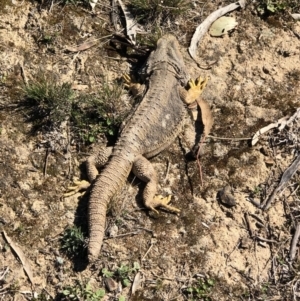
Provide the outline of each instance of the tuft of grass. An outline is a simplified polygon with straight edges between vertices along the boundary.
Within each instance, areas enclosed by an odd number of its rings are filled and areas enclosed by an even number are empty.
[[[96,93],[91,95],[87,94],[82,94],[78,96],[76,102],[74,102],[71,114],[71,122],[73,125],[75,130],[77,129],[80,137],[85,141],[94,142],[98,134],[103,133],[109,136],[115,136],[118,132],[119,127],[122,121],[125,117],[126,113],[122,114],[118,107],[123,90],[121,85],[110,86],[105,80],[101,90]]]
[[[84,255],[84,252],[86,248],[85,243],[85,238],[83,233],[80,227],[72,226],[74,227],[67,228],[64,232],[60,240],[61,246],[61,250],[65,253],[70,257],[76,257],[74,256]]]
[[[59,83],[55,75],[51,74],[38,74],[35,80],[30,81],[23,89],[24,95],[24,99],[19,105],[26,115],[28,120],[33,122],[33,132],[58,129],[62,122],[69,121],[72,133],[78,138],[85,142],[92,143],[96,140],[99,134],[103,134],[107,136],[115,136],[118,132],[119,127],[127,112],[122,108],[120,108],[120,100],[123,90],[122,85],[109,85],[104,78],[103,84],[101,89],[95,93],[91,94],[86,93],[76,94],[72,89],[70,83]]]
[[[68,286],[64,287],[61,294],[62,294],[62,300],[67,301],[98,301],[102,299],[105,295],[105,290],[103,289],[93,290],[91,286],[88,281],[81,282],[77,280],[74,286]]]
[[[35,127],[42,128],[52,127],[59,124],[64,121],[69,117],[71,111],[72,103],[74,96],[70,83],[65,83],[59,84],[54,74],[39,73],[36,81],[30,81],[23,89],[25,96],[25,98],[22,104],[25,108],[28,115],[29,120],[35,122]]]
[[[173,20],[174,19],[185,12],[188,8],[188,2],[185,0],[163,0],[165,1],[157,0],[132,0],[129,7],[132,12],[140,23],[146,24],[147,23],[151,23],[155,20],[160,20],[162,23],[169,19]]]

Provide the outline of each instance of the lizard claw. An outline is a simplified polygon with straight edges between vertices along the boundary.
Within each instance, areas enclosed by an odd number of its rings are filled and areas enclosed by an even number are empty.
[[[202,78],[200,75],[196,80],[190,79],[187,84],[188,88],[187,92],[185,89],[182,91],[181,92],[181,96],[183,100],[191,109],[197,107],[197,101],[202,93],[204,89],[207,84],[209,78]]]
[[[189,89],[187,92],[188,93],[188,97],[194,100],[195,101],[202,93],[204,89],[207,84],[208,80],[208,78],[203,78],[200,76],[195,80],[191,79],[188,83]]]
[[[158,211],[153,207],[157,207],[159,206],[165,208],[170,211],[178,213],[181,211],[177,208],[169,205],[169,204],[171,200],[171,195],[170,195],[166,197],[160,196],[162,195],[158,195],[154,197],[153,201],[154,205],[150,207],[151,210],[158,214]]]
[[[124,81],[124,85],[126,88],[130,88],[130,87],[132,84],[132,82],[130,77],[127,73],[123,75],[122,78]]]
[[[127,74],[124,74],[122,77],[124,81],[124,86],[135,96],[141,95],[144,91],[144,86],[143,86],[140,84],[133,81],[132,82],[132,78]]]
[[[67,188],[69,192],[63,194],[63,197],[67,197],[71,196],[75,194],[81,190],[86,190],[90,185],[90,183],[89,182],[85,180],[79,181],[75,180],[77,181],[74,181],[75,186],[70,186]]]

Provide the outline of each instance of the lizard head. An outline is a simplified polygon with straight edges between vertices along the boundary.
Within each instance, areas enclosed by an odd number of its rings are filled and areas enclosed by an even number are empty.
[[[157,47],[155,52],[151,54],[149,61],[150,65],[150,69],[154,69],[154,65],[156,67],[161,65],[161,62],[168,62],[170,66],[174,69],[174,73],[181,78],[183,84],[185,84],[189,78],[189,76],[186,71],[186,69],[183,58],[180,51],[180,46],[178,41],[176,37],[170,34],[167,34],[160,38],[157,43]]]

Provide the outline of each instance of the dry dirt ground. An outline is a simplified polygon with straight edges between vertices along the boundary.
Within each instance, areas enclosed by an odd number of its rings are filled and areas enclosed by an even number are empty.
[[[75,139],[65,123],[50,132],[38,131],[32,134],[32,124],[25,111],[15,109],[14,103],[22,101],[20,90],[25,80],[33,80],[40,70],[54,73],[61,83],[67,82],[78,88],[86,85],[90,92],[101,88],[105,84],[112,85],[125,73],[137,67],[139,61],[147,58],[133,49],[127,57],[111,40],[114,30],[110,18],[111,9],[109,1],[102,1],[95,9],[96,15],[81,6],[65,5],[54,2],[42,5],[37,2],[0,0],[0,27],[0,87],[1,91],[0,132],[0,227],[20,247],[32,270],[34,284],[30,283],[21,263],[4,237],[0,237],[0,300],[100,300],[96,293],[101,288],[105,289],[103,300],[300,300],[298,252],[292,263],[289,258],[289,249],[299,217],[299,173],[295,174],[288,186],[271,204],[268,210],[261,210],[253,201],[260,203],[275,189],[283,172],[292,162],[299,151],[299,118],[281,131],[272,130],[261,137],[257,145],[251,147],[248,140],[235,139],[252,137],[257,130],[283,117],[293,115],[299,106],[300,94],[300,23],[281,15],[260,16],[257,11],[258,2],[248,3],[245,9],[232,12],[239,24],[233,32],[220,38],[213,38],[207,34],[201,43],[198,54],[203,65],[216,60],[209,70],[199,69],[186,52],[193,30],[212,12],[229,1],[193,2],[192,8],[172,21],[165,20],[159,26],[162,33],[174,33],[178,37],[191,77],[209,76],[210,80],[203,96],[211,106],[215,122],[210,137],[206,140],[204,153],[201,159],[204,183],[201,187],[197,163],[186,159],[187,145],[182,137],[173,142],[172,146],[151,160],[160,177],[160,193],[173,195],[172,204],[182,210],[179,215],[162,211],[157,215],[144,209],[141,200],[142,183],[131,177],[119,195],[114,198],[107,214],[107,234],[98,261],[91,265],[87,264],[84,251],[74,256],[62,251],[64,233],[71,227],[80,227],[87,238],[87,195],[61,198],[74,178],[85,177],[82,165],[93,144],[86,147]],[[224,206],[217,196],[218,191],[229,185],[236,203],[233,207]],[[84,51],[70,52],[65,48],[77,45],[91,37],[98,39],[97,45]],[[127,92],[123,90],[121,99],[128,108],[130,99]],[[95,140],[104,144],[104,135],[99,134]],[[135,294],[131,294],[132,281],[138,286]],[[215,137],[231,139],[222,140]]]

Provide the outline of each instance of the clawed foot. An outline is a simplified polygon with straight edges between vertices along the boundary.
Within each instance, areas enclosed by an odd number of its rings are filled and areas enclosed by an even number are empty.
[[[90,183],[88,181],[84,180],[80,181],[74,181],[75,186],[70,186],[67,188],[69,192],[63,194],[63,197],[68,197],[73,195],[82,190],[86,190],[90,185]]]
[[[122,78],[124,81],[124,86],[128,89],[129,89],[131,93],[135,96],[136,96],[142,93],[144,89],[143,89],[141,84],[133,82],[131,78],[128,74],[124,74],[122,77]]]
[[[152,204],[149,208],[156,213],[159,214],[159,212],[154,208],[157,207],[161,207],[165,208],[170,211],[177,213],[181,212],[180,211],[178,208],[168,205],[171,200],[171,195],[170,195],[166,197],[160,196],[162,195],[158,195],[154,197]]]
[[[186,103],[190,105],[190,107],[193,107],[197,105],[195,101],[199,98],[208,82],[208,78],[202,78],[200,75],[195,81],[192,79],[188,82],[188,86],[189,88],[187,92],[186,99],[185,98]]]

